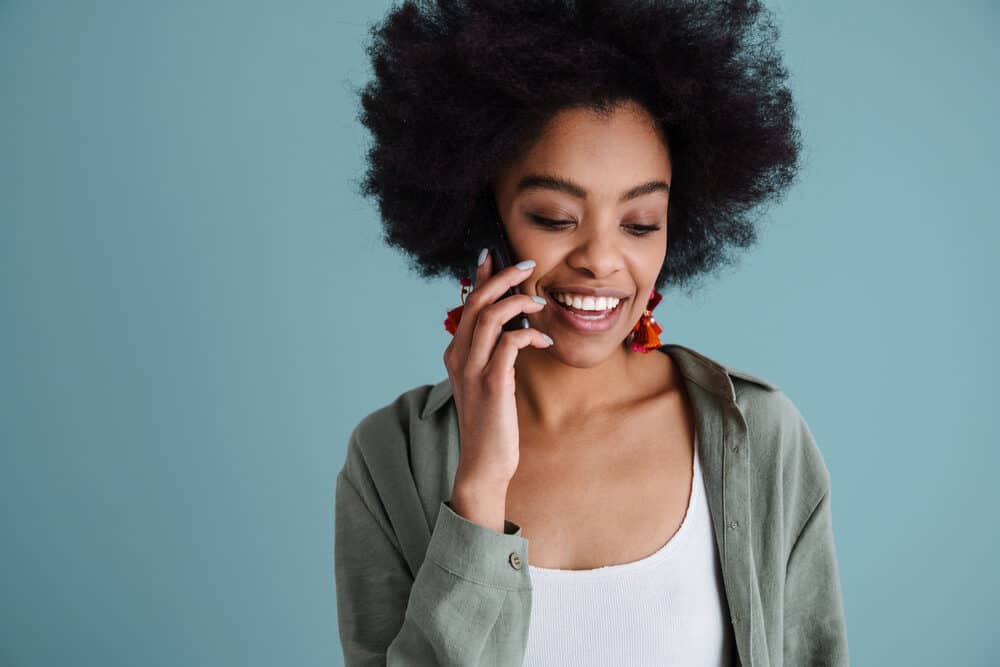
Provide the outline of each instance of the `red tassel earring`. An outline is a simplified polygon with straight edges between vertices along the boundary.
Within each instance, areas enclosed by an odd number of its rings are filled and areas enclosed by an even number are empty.
[[[661,300],[663,295],[653,289],[643,314],[631,331],[627,339],[627,343],[632,351],[646,353],[663,346],[658,336],[663,330],[652,315],[652,311]]]
[[[462,305],[456,307],[448,311],[447,317],[444,321],[444,326],[446,330],[454,336],[457,332],[457,328],[461,318],[467,296],[472,290],[472,284],[471,277],[463,277],[461,280],[461,299]]]

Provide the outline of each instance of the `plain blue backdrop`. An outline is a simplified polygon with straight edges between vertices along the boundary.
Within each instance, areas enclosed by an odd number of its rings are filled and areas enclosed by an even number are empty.
[[[453,281],[422,282],[381,242],[377,210],[356,194],[367,140],[353,92],[371,76],[363,48],[367,29],[391,4],[304,1],[0,2],[0,665],[340,665],[332,558],[334,483],[352,426],[406,389],[444,379],[445,313],[460,301]],[[996,404],[1000,222],[995,214],[1000,12],[997,2],[784,2],[769,3],[777,12],[806,147],[806,169],[785,200],[770,212],[756,248],[690,300],[668,290],[656,313],[665,341],[684,344],[777,383],[795,401],[813,430],[832,475],[834,522],[853,665],[996,665],[995,614],[1000,590],[996,475],[1000,462]]]

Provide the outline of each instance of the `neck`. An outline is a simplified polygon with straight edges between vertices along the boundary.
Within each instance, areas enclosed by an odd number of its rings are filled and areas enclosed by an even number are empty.
[[[567,355],[570,359],[561,359],[554,350],[526,347],[519,350],[515,365],[516,399],[519,418],[528,419],[542,429],[553,432],[561,432],[584,417],[600,416],[648,391],[649,373],[641,373],[642,367],[649,368],[646,356],[628,349],[621,343],[610,356],[596,364],[584,359],[574,360],[572,354]],[[669,378],[659,378],[660,385]]]

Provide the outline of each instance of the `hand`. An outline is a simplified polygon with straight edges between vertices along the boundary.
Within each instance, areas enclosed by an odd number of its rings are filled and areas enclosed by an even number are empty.
[[[515,264],[491,276],[492,256],[488,252],[485,261],[478,267],[474,289],[467,297],[455,335],[443,354],[459,419],[461,450],[455,487],[488,489],[505,492],[517,468],[519,459],[519,435],[515,396],[514,364],[519,350],[529,345],[544,348],[552,344],[550,339],[537,329],[530,328],[501,332],[503,324],[522,312],[539,312],[545,306],[527,295],[517,294],[497,301],[506,291],[529,276],[534,268],[519,269]]]

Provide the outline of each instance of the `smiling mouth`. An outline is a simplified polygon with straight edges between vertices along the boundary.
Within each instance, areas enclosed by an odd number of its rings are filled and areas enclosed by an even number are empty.
[[[621,298],[614,308],[601,311],[577,309],[562,302],[555,298],[554,294],[549,291],[549,296],[555,303],[559,307],[567,311],[584,320],[600,320],[608,318],[618,310],[622,308],[628,298]]]

